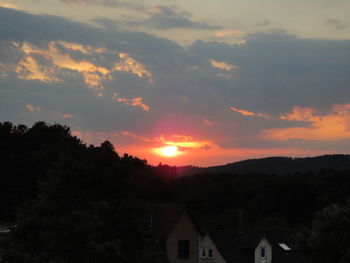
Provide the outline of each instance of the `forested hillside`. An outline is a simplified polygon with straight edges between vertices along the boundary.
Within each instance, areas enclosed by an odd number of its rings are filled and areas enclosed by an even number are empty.
[[[242,174],[249,173],[261,173],[279,175],[288,175],[298,173],[318,172],[322,170],[330,169],[339,171],[350,170],[350,155],[340,154],[336,155],[328,155],[303,158],[279,157],[270,157],[259,159],[253,159],[236,162],[223,165],[209,167],[205,168],[190,166],[177,167],[177,171],[178,175],[191,175],[201,173],[215,174],[220,173]]]
[[[38,122],[30,128],[5,122],[0,124],[0,158],[1,162],[0,187],[0,224],[11,226],[11,233],[1,236],[1,251],[5,262],[142,262],[142,250],[150,243],[150,233],[147,227],[148,212],[153,203],[168,202],[178,202],[187,204],[195,219],[204,231],[212,229],[238,229],[242,231],[259,230],[281,230],[295,233],[295,242],[311,262],[350,262],[350,171],[326,169],[317,172],[299,173],[283,176],[255,173],[233,174],[228,173],[216,174],[199,174],[192,176],[176,177],[175,168],[164,165],[156,167],[149,166],[146,161],[129,155],[119,156],[113,145],[107,141],[98,146],[88,146],[71,134],[69,127]]]

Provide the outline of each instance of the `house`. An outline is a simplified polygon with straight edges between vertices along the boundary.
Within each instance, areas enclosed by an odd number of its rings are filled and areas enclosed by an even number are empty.
[[[207,233],[202,232],[190,212],[184,205],[172,204],[157,204],[152,206],[150,216],[150,227],[152,234],[152,241],[150,246],[144,253],[145,262],[150,263],[305,263],[304,259],[298,255],[293,248],[290,236],[285,233],[274,232],[250,233],[239,233],[234,230],[228,230],[210,231]]]
[[[0,226],[0,243],[4,242],[3,241],[3,237],[4,239],[6,235],[10,232],[10,228],[6,226]],[[2,251],[0,248],[0,263],[2,262]]]
[[[292,238],[288,233],[275,231],[265,232],[239,233],[235,230],[221,230],[217,231],[212,231],[210,235],[217,249],[225,260],[211,261],[214,263],[271,263],[305,263],[305,259],[298,254],[294,249]]]
[[[199,256],[198,255],[199,247],[202,234],[197,226],[188,210],[184,205],[172,204],[157,204],[152,206],[150,216],[150,226],[153,236],[153,240],[152,245],[145,253],[146,262],[169,263],[198,263]]]

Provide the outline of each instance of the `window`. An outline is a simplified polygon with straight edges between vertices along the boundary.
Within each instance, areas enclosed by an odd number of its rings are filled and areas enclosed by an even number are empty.
[[[266,258],[266,247],[261,247],[260,250],[260,257],[262,258]]]
[[[201,248],[200,251],[200,257],[203,258],[213,258],[213,250],[210,248]]]
[[[179,240],[178,243],[178,258],[181,259],[189,259],[190,255],[190,241],[188,240]]]
[[[279,243],[279,246],[286,251],[288,251],[292,249],[287,245],[284,243]]]

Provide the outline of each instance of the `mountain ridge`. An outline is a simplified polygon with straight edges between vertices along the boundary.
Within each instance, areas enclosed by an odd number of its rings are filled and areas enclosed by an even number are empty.
[[[285,175],[297,173],[316,172],[326,169],[331,169],[341,171],[346,170],[350,170],[350,154],[334,154],[332,155],[324,155],[312,157],[285,157],[281,156],[273,157],[268,157],[257,159],[249,159],[222,165],[207,167],[185,166],[176,167],[177,176],[185,176],[197,174],[229,174],[260,173],[280,175]]]

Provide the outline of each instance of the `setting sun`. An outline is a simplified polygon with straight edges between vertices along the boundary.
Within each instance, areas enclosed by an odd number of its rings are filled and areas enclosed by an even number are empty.
[[[176,146],[164,146],[166,147],[159,148],[155,150],[156,153],[162,156],[167,157],[174,157],[180,154],[179,150],[178,152],[178,147]]]

